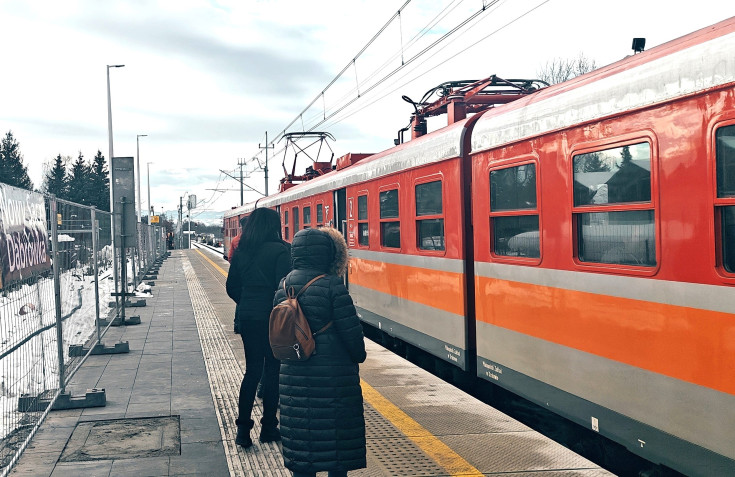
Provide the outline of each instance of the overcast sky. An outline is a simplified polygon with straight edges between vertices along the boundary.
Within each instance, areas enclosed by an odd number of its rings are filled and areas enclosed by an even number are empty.
[[[219,171],[236,174],[238,159],[249,160],[247,184],[263,192],[264,176],[252,159],[265,143],[265,131],[272,140],[315,98],[319,99],[302,117],[306,129],[360,93],[360,99],[316,129],[331,132],[337,140],[330,145],[337,157],[348,152],[379,152],[391,146],[397,130],[406,125],[413,107],[399,99],[405,94],[418,101],[425,91],[444,81],[484,78],[493,74],[510,78],[535,77],[543,65],[553,57],[572,58],[582,54],[603,66],[631,54],[632,37],[645,37],[647,49],[735,15],[733,0],[619,0],[611,3],[586,0],[412,0],[400,15],[323,96],[319,95],[406,1],[402,0],[150,0],[0,0],[0,135],[12,130],[36,188],[41,186],[44,165],[60,154],[76,158],[80,151],[90,160],[99,149],[108,159],[106,65],[125,64],[124,68],[110,69],[114,148],[114,156],[136,156],[136,135],[148,134],[139,139],[143,209],[147,204],[147,162],[150,166],[151,202],[157,211],[173,211],[186,193],[197,195],[201,211],[223,211],[240,204],[239,183]],[[270,193],[274,192],[283,173],[282,141],[270,155]],[[411,58],[481,9],[484,2],[488,9],[426,54]],[[378,85],[377,80],[400,66],[402,61],[409,65]],[[259,194],[246,191],[245,202],[255,200]],[[301,118],[289,130],[302,130]]]

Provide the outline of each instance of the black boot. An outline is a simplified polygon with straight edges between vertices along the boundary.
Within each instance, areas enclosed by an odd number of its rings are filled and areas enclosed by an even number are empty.
[[[254,423],[253,419],[243,425],[238,424],[237,429],[237,433],[235,441],[236,444],[244,448],[248,448],[252,446],[253,442],[250,436],[250,431],[253,427]]]
[[[280,432],[277,426],[262,426],[259,438],[260,442],[264,443],[280,441],[281,437]]]

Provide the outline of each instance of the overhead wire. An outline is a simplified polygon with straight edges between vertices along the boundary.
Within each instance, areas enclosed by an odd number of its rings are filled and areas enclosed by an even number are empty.
[[[362,94],[363,96],[391,77],[398,71],[408,66],[431,49],[459,30],[465,25],[489,9],[483,3],[483,8],[477,11],[457,25],[412,57],[402,65],[392,71],[377,82],[366,89]],[[360,97],[354,97],[338,108],[337,108],[323,119],[309,129],[311,131],[360,99]],[[321,94],[314,100],[280,133],[272,140],[270,144],[275,144],[290,126],[300,119],[303,112],[308,110],[316,101],[322,95]],[[367,48],[397,15],[396,13],[371,40],[360,52],[361,55]],[[348,64],[322,92],[326,91],[329,86],[333,85],[336,80],[349,68]],[[428,24],[432,24],[431,29],[437,23],[435,21],[438,16],[447,9],[446,8]],[[285,147],[278,150],[274,155],[278,155],[285,150]],[[490,5],[491,6],[501,0],[493,0]],[[427,25],[423,31],[431,30]],[[406,2],[401,9],[402,9],[410,2]]]
[[[534,11],[550,1],[552,0],[545,0],[534,7],[524,12],[510,21],[504,24],[463,49],[459,52],[464,52],[490,37],[496,34]],[[363,107],[369,106],[383,99],[387,96],[394,93],[395,91],[416,80],[424,72],[419,72],[417,75],[407,80],[381,96],[376,98]],[[329,126],[336,124],[354,115],[362,110],[358,109],[347,114],[339,119],[326,124]],[[451,44],[451,42],[444,46],[432,56],[426,59],[417,66],[419,66],[429,60]],[[407,72],[403,77],[407,76],[411,72]],[[465,33],[464,31],[460,36]]]
[[[464,35],[479,24],[483,13],[495,11],[504,0],[491,0],[489,4],[483,3],[483,8],[475,12],[397,67],[360,92],[360,96],[355,96],[356,86],[349,90],[332,106],[325,106],[323,110],[308,116],[303,128],[306,132],[310,132],[323,125],[331,126],[341,122],[388,96],[433,68],[422,70],[408,80],[403,80],[439,54]],[[303,121],[303,116],[324,94],[349,68],[355,59],[366,50],[410,2],[408,0],[371,39],[350,62],[320,93],[317,97],[313,100],[271,141],[266,145],[274,145],[298,119]],[[412,45],[424,36],[452,11],[458,7],[464,0],[454,0],[433,18],[408,42]],[[536,10],[551,0],[545,0],[459,51],[460,54],[499,32]],[[343,116],[337,116],[382,85],[387,90],[382,95],[369,101],[353,111],[347,111]],[[388,67],[391,61],[397,59],[395,52],[392,57],[367,76],[363,84],[372,79]],[[456,37],[452,38],[435,52],[414,65],[417,60],[455,34],[458,33]],[[273,158],[285,151],[285,146],[274,152]],[[257,160],[260,151],[246,163]],[[404,70],[403,74],[397,78],[393,78]],[[308,130],[305,124],[309,124]],[[345,103],[340,105],[341,100]],[[392,78],[391,82],[385,85]]]

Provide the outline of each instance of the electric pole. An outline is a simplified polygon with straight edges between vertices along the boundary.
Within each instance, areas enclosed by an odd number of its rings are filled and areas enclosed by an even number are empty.
[[[245,163],[244,159],[238,159],[238,164],[240,168],[240,206],[244,205],[244,201],[243,178],[243,166]],[[267,191],[266,194],[267,196]]]
[[[273,149],[276,145],[268,145],[268,134],[266,130],[265,135],[265,146],[258,145],[260,149],[265,149],[265,161],[264,165],[265,183],[265,196],[268,197],[268,150]]]

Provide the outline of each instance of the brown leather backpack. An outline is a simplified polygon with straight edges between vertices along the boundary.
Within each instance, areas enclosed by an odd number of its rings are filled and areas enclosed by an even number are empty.
[[[287,288],[284,280],[284,290],[286,294],[286,299],[274,307],[270,315],[269,324],[269,339],[271,348],[275,358],[281,360],[295,360],[304,361],[310,358],[315,350],[314,336],[325,331],[332,325],[331,321],[317,332],[313,334],[298,301],[299,295],[317,280],[327,276],[323,274],[316,277],[303,286],[299,292],[295,294],[292,286]]]

